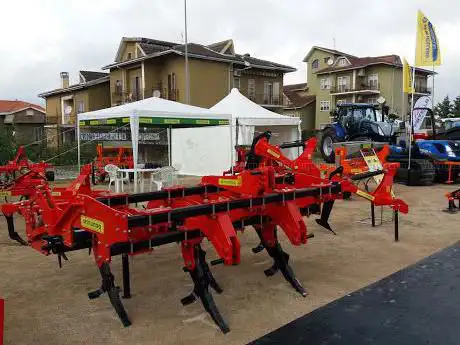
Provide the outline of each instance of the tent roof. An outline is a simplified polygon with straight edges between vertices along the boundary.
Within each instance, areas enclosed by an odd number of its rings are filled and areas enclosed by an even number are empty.
[[[297,125],[301,122],[299,118],[282,115],[268,110],[250,100],[241,94],[238,89],[233,88],[229,95],[228,95],[210,109],[211,110],[220,113],[231,113],[233,121],[234,120],[238,119],[238,122],[244,125]]]
[[[83,125],[86,120],[101,120],[100,123],[91,123],[96,121],[90,121],[89,124],[105,124],[103,120],[112,119],[122,119],[125,123],[127,118],[134,116],[141,117],[141,123],[151,123],[156,125],[189,126],[200,125],[227,124],[231,117],[230,115],[203,108],[188,105],[155,97],[151,97],[143,100],[109,108],[78,114],[78,119]]]

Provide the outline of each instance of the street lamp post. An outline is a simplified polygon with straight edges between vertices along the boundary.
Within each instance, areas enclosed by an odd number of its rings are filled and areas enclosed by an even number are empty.
[[[185,35],[185,102],[186,104],[190,104],[190,83],[189,79],[188,62],[188,44],[187,23],[187,0],[184,0],[184,22],[185,26],[184,33],[185,31],[184,37]]]

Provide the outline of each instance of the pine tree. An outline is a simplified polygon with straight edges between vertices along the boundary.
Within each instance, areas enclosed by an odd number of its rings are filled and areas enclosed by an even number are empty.
[[[434,114],[442,118],[447,118],[452,112],[452,105],[448,95],[447,95],[442,102],[439,102],[434,108]]]
[[[454,117],[460,117],[460,96],[458,96],[453,100],[453,104],[451,110],[451,111]]]

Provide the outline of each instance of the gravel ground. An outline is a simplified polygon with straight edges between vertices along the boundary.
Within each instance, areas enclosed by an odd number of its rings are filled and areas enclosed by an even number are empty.
[[[460,214],[452,215],[440,211],[446,206],[445,193],[454,186],[410,187],[397,185],[396,193],[410,205],[410,214],[400,216],[400,243],[393,242],[393,227],[390,222],[374,229],[361,220],[369,217],[369,204],[364,200],[338,201],[331,217],[331,224],[338,234],[334,236],[318,227],[312,219],[306,220],[309,232],[316,233],[306,246],[292,247],[281,234],[282,247],[290,254],[292,266],[298,278],[310,293],[305,299],[299,296],[279,274],[267,279],[262,271],[270,266],[271,261],[265,253],[253,254],[250,249],[258,243],[256,233],[250,227],[240,238],[242,245],[242,264],[234,267],[213,266],[214,275],[225,291],[222,295],[215,295],[216,302],[232,331],[226,335],[219,332],[199,302],[183,308],[179,299],[188,294],[192,287],[189,277],[182,271],[180,249],[176,244],[160,247],[150,255],[139,255],[132,259],[132,279],[133,299],[123,301],[133,323],[131,327],[123,328],[116,316],[106,296],[92,301],[87,300],[87,292],[99,287],[100,278],[92,258],[84,251],[72,253],[62,269],[58,267],[56,258],[42,256],[30,248],[20,246],[8,240],[5,221],[0,218],[0,295],[6,299],[5,332],[5,343],[25,345],[130,344],[244,344],[310,311],[407,266],[460,239],[458,223]],[[120,258],[115,258],[112,266],[117,282],[121,285]],[[215,257],[211,249],[207,252],[209,261]],[[16,222],[19,230],[24,228],[19,218]]]

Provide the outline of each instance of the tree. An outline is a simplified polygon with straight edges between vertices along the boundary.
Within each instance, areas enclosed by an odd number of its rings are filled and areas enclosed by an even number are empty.
[[[0,164],[2,165],[13,159],[16,149],[14,143],[12,131],[10,128],[3,128],[0,132]]]
[[[434,108],[434,114],[442,118],[447,118],[452,112],[452,105],[448,95],[447,95],[442,102],[439,102]]]
[[[451,110],[451,111],[455,118],[460,116],[460,96],[458,96],[453,100],[453,104]]]

